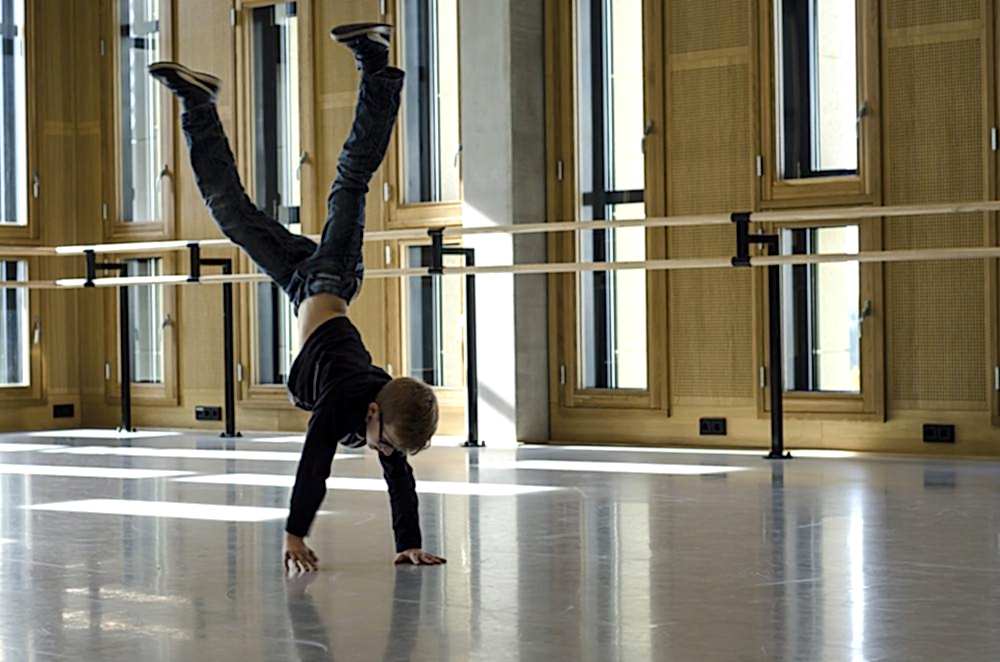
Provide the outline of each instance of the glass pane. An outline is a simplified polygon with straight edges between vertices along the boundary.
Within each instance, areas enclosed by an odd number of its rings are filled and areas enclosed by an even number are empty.
[[[859,393],[861,389],[861,367],[860,342],[861,338],[860,265],[856,262],[791,266],[782,266],[782,314],[784,353],[784,378],[787,391]],[[782,230],[782,254],[856,254],[859,247],[859,226]]]
[[[463,276],[451,275],[434,278],[430,276],[409,278],[406,289],[407,303],[407,374],[432,386],[456,388],[464,386],[464,367],[465,337]],[[426,246],[413,246],[407,248],[407,267],[430,266],[430,248]],[[463,262],[459,256],[444,256],[445,266],[462,266]]]
[[[130,323],[131,365],[131,377],[133,383],[146,384],[162,384],[164,372],[163,329],[165,318],[162,286],[154,285],[128,287]],[[155,276],[162,275],[162,259],[139,259],[126,261],[129,276]]]
[[[161,117],[160,87],[147,73],[146,68],[150,63],[160,60],[159,8],[160,0],[119,0],[120,33],[119,64],[120,107],[119,128],[122,153],[121,172],[121,221],[139,223],[157,222],[161,219],[160,174],[163,164],[160,135]]]
[[[644,176],[643,60],[642,43],[642,0],[606,0],[579,4],[577,89],[579,174],[581,195],[580,220],[625,220],[645,217]],[[624,389],[646,389],[647,381],[646,275],[642,270],[584,273],[578,279],[578,313],[581,388]],[[645,232],[642,228],[579,232],[578,255],[583,262],[645,261]]]
[[[460,199],[459,67],[458,62],[458,0],[403,0],[400,4],[402,19],[400,38],[402,46],[402,67],[407,73],[403,95],[402,121],[400,122],[405,203],[456,201]]]
[[[26,74],[25,7],[24,0],[0,0],[0,115],[2,122],[0,129],[0,203],[0,225],[27,225],[27,176]]]
[[[857,174],[858,169],[858,82],[856,4],[854,0],[776,0],[777,46],[778,97],[779,145],[782,178],[791,179]]]
[[[30,381],[28,303],[28,289],[0,288],[0,387],[21,387],[28,386]],[[23,261],[0,261],[0,281],[28,280],[27,263]]]
[[[257,286],[257,361],[257,383],[262,384],[285,384],[299,343],[298,326],[295,321],[293,308],[288,298],[276,285],[260,282]]]
[[[296,234],[300,233],[301,186],[298,166],[301,154],[297,2],[289,2],[252,9],[254,140],[254,195],[257,205]],[[298,342],[297,332],[292,305],[286,296],[273,284],[264,283],[257,285],[257,381],[262,384],[282,384],[286,381]]]

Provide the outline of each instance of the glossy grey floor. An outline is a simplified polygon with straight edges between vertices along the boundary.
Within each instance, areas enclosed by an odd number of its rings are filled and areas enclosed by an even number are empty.
[[[288,580],[281,568],[283,517],[300,445],[298,438],[253,437],[237,440],[165,432],[130,439],[79,431],[70,436],[0,435],[0,660],[427,660],[994,660],[1000,658],[1000,463],[844,456],[804,457],[785,463],[767,463],[756,454],[527,447],[514,451],[435,448],[415,458],[426,548],[447,555],[448,565],[434,568],[393,567],[387,500],[374,457],[342,453],[334,463],[334,480],[312,538],[324,568],[319,574]]]

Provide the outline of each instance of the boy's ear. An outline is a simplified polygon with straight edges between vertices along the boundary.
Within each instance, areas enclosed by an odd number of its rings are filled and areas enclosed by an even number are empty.
[[[367,415],[370,418],[378,416],[380,410],[379,405],[375,402],[369,404]]]

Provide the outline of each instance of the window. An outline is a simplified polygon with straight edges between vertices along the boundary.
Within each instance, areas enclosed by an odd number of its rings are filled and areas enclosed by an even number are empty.
[[[859,170],[859,129],[858,70],[857,8],[854,0],[775,0],[777,97],[779,177],[789,180],[856,175]]]
[[[577,146],[580,199],[579,218],[584,221],[644,218],[644,103],[642,39],[636,37],[643,34],[642,0],[580,0],[577,30]],[[646,275],[642,270],[585,273],[578,276],[578,339],[579,386],[585,389],[647,389],[647,354]],[[639,228],[579,232],[577,248],[579,260],[591,262],[643,261],[646,257],[645,230]]]
[[[177,335],[173,332],[177,313],[177,287],[162,285],[130,285],[124,290],[129,302],[128,335],[129,376],[133,403],[154,406],[175,406],[179,404],[177,370]],[[123,372],[120,327],[121,293],[118,288],[104,288],[104,326],[113,332],[105,334],[105,398],[110,405],[119,402]],[[125,264],[127,275],[131,277],[151,277],[176,272],[174,256],[149,258],[138,256],[122,256],[121,263]]]
[[[861,305],[861,270],[858,262],[789,266],[782,267],[782,325],[785,388],[789,391],[855,393],[861,392],[861,323],[870,306]],[[859,250],[859,226],[782,230],[782,254],[854,254]]]
[[[28,188],[27,109],[25,19],[25,0],[0,0],[0,115],[2,122],[0,135],[0,226],[26,226],[28,219]]]
[[[30,382],[29,327],[28,290],[21,288],[0,288],[0,387],[27,387]],[[28,280],[27,262],[21,261],[0,261],[0,281],[17,281]]]
[[[407,375],[435,387],[460,388],[465,382],[463,373],[464,355],[464,295],[461,276],[452,275],[439,277],[426,276],[407,279],[406,289],[406,317]],[[408,246],[407,251],[407,267],[426,267],[431,265],[430,246]],[[445,266],[461,266],[461,259],[455,256],[445,256]]]
[[[286,383],[299,344],[298,329],[290,301],[274,284],[260,283],[257,287],[257,300],[258,312],[256,329],[258,349],[257,383],[267,385],[278,385]]]
[[[162,116],[161,87],[147,73],[147,66],[161,59],[160,0],[118,0],[119,33],[118,66],[119,141],[121,151],[119,217],[123,223],[157,223],[163,219],[161,188],[163,165],[161,130]]]
[[[167,321],[164,306],[162,286],[154,285],[144,285],[128,287],[130,322],[130,331],[132,382],[138,384],[164,384],[164,326]],[[158,276],[163,274],[161,259],[137,259],[126,261],[129,276]]]
[[[458,33],[458,0],[400,0],[399,7],[401,28],[399,32],[401,66],[407,73],[404,90],[400,127],[402,151],[403,204],[457,201],[461,198],[459,100]]]
[[[251,9],[253,152],[253,177],[254,199],[260,208],[294,232],[301,233],[300,130],[300,112],[298,46],[298,4],[293,2]],[[268,385],[283,384],[287,379],[298,343],[297,328],[291,303],[276,285],[266,283],[256,286],[257,383]]]

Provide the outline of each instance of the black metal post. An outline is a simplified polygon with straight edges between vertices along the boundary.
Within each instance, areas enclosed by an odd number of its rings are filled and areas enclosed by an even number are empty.
[[[94,250],[89,249],[84,251],[86,266],[86,270],[85,287],[94,287],[94,280],[96,277],[96,254]]]
[[[127,286],[120,286],[119,291],[119,305],[120,365],[121,425],[119,431],[128,432],[133,432],[132,419],[131,384],[132,374],[130,328],[130,305]],[[121,264],[119,268],[121,277],[127,277],[127,265]],[[101,265],[107,268],[115,265]]]
[[[228,282],[223,284],[224,361],[225,367],[225,430],[220,437],[227,438],[243,437],[236,429],[234,323],[233,284]],[[224,258],[212,259],[201,258],[197,244],[190,244],[189,248],[191,252],[191,279],[200,280],[200,270],[202,266],[221,266],[223,275],[229,275],[233,273],[232,260]]]
[[[228,438],[242,436],[236,431],[235,412],[235,377],[233,287],[232,283],[223,283],[224,342],[225,373],[225,431],[222,436]],[[231,260],[227,260],[223,268],[223,274],[228,275],[232,274],[232,265]]]
[[[467,350],[466,354],[467,410],[468,437],[463,447],[484,447],[485,443],[479,439],[478,413],[478,370],[475,274],[466,274],[466,314]],[[444,247],[434,244],[433,252],[440,251],[442,257],[441,264],[443,269],[443,255],[458,255],[464,257],[465,265],[469,267],[475,266],[475,250],[471,248]]]
[[[731,221],[736,225],[737,239],[737,247],[736,256],[732,259],[733,266],[740,267],[750,267],[749,245],[751,243],[749,231],[749,223],[751,219],[751,213],[747,212],[740,212],[731,214]]]
[[[791,455],[784,450],[783,422],[783,371],[781,313],[781,300],[780,265],[768,266],[769,334],[769,379],[771,391],[771,450],[767,457],[769,459],[790,459]],[[768,243],[768,255],[775,256],[781,254],[778,235],[770,235]]]
[[[468,438],[464,446],[469,447],[480,447],[486,444],[479,439],[478,418],[478,376],[476,299],[475,274],[466,274],[466,304],[467,350],[466,364],[467,372],[467,392]],[[475,250],[470,248],[464,250],[466,266],[471,267],[475,266]]]
[[[783,372],[781,314],[781,298],[780,265],[768,266],[769,345],[768,363],[771,403],[771,449],[766,459],[791,459],[791,454],[784,451],[783,410]],[[749,248],[751,244],[767,245],[769,256],[776,256],[780,254],[780,239],[778,234],[764,235],[751,235],[748,230],[752,214],[748,212],[732,214],[732,221],[736,225],[737,235],[736,255],[732,261],[733,267],[751,267]]]
[[[188,243],[190,271],[188,281],[189,282],[199,282],[200,280],[202,261],[200,250],[200,245],[197,243]]]
[[[443,228],[434,228],[427,230],[432,242],[430,259],[429,273],[433,275],[439,275],[443,273],[443,256],[446,250],[443,243]]]

